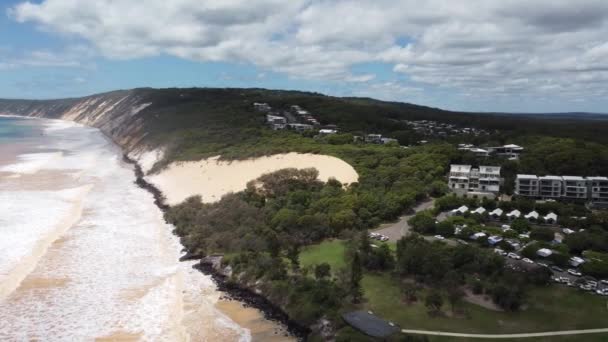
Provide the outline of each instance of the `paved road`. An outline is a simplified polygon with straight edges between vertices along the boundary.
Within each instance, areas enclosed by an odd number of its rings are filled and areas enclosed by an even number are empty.
[[[500,339],[526,338],[554,336],[571,335],[587,334],[608,333],[608,328],[603,328],[599,329],[573,330],[533,333],[503,334],[478,334],[456,333],[436,331],[417,330],[401,329],[402,333],[423,335],[446,336],[468,338]]]
[[[413,208],[413,213],[407,214],[400,217],[396,223],[389,223],[381,225],[378,229],[372,232],[378,233],[384,235],[388,237],[390,241],[396,242],[402,237],[408,234],[410,227],[407,221],[418,212],[432,208],[434,205],[434,199],[430,199],[422,202],[417,205]]]

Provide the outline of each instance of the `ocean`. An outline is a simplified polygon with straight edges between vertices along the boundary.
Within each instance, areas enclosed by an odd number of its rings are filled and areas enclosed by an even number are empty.
[[[132,166],[124,163],[120,149],[96,129],[65,121],[0,117],[0,341],[190,341],[246,341],[251,339],[250,331],[240,326],[216,308],[220,295],[210,278],[192,269],[192,263],[179,263],[181,246],[148,192],[136,186]]]

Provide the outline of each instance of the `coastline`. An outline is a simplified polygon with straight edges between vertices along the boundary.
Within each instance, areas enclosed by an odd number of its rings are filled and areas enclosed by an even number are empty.
[[[280,308],[275,305],[265,297],[248,288],[235,283],[228,280],[226,276],[219,270],[215,268],[211,262],[205,261],[203,256],[197,255],[191,255],[187,250],[186,253],[179,261],[194,260],[200,261],[192,267],[206,275],[210,276],[216,285],[219,291],[223,292],[228,299],[240,301],[247,307],[255,308],[261,312],[264,318],[270,321],[278,323],[284,326],[289,334],[299,341],[303,341],[308,336],[310,329],[299,324],[293,320]],[[144,174],[141,167],[137,161],[131,158],[125,153],[123,153],[123,161],[133,166],[136,178],[135,183],[140,187],[148,191],[153,195],[155,205],[164,213],[170,208],[165,202],[165,197],[159,189],[144,178]]]

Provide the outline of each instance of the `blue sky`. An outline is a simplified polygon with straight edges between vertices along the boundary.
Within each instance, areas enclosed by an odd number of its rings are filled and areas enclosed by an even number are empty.
[[[99,92],[137,87],[257,87],[314,91],[336,96],[365,96],[458,110],[536,112],[581,111],[608,112],[608,2],[591,0],[577,1],[575,9],[569,0],[540,0],[533,8],[526,1],[458,1],[434,0],[424,4],[409,0],[318,1],[314,0],[261,0],[254,2],[242,0],[109,1],[42,0],[29,2],[11,0],[2,2],[0,21],[0,98],[55,98],[81,96]]]

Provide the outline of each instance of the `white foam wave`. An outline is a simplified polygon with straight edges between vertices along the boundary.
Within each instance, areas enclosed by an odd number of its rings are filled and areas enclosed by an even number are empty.
[[[32,174],[37,172],[45,166],[50,164],[54,160],[62,156],[61,152],[53,152],[49,153],[33,153],[23,154],[18,157],[18,162],[13,164],[6,165],[0,168],[0,171],[7,172],[22,174]]]
[[[64,233],[61,244],[53,245],[23,282],[32,283],[37,279],[63,279],[60,285],[19,287],[0,304],[0,340],[42,340],[46,341],[91,340],[121,332],[138,337],[142,341],[219,340],[250,340],[250,333],[216,310],[214,305],[220,296],[210,278],[191,269],[188,263],[178,263],[181,247],[176,237],[171,234],[172,227],[162,221],[162,213],[154,206],[152,195],[135,185],[133,172],[122,163],[119,152],[100,132],[76,126],[53,123],[55,129],[48,130],[47,148],[62,149],[62,154],[51,163],[44,163],[40,168],[65,171],[70,174],[79,174],[78,185],[91,184],[91,189],[81,200],[83,214],[79,221]],[[0,237],[0,260],[21,260],[31,252],[31,244],[48,230],[44,224],[49,224],[69,212],[69,201],[79,194],[74,188],[57,192],[0,192],[0,203],[11,203],[9,207],[0,208]]]

